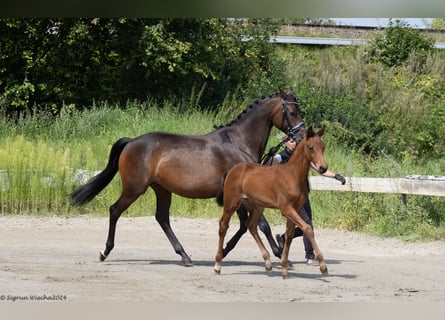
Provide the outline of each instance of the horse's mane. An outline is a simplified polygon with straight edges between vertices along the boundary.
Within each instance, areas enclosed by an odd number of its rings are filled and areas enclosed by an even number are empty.
[[[238,122],[243,116],[245,114],[250,110],[259,105],[263,100],[270,99],[279,95],[279,92],[273,94],[271,94],[268,96],[263,96],[259,99],[255,100],[254,102],[250,104],[234,119],[228,123],[224,125],[214,125],[214,129],[217,130],[225,127],[229,127],[234,124]]]

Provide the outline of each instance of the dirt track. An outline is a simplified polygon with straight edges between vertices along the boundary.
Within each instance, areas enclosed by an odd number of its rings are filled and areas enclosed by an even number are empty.
[[[293,263],[288,280],[282,280],[278,258],[273,258],[273,271],[266,273],[258,248],[249,234],[245,235],[236,248],[223,261],[221,276],[214,274],[213,268],[217,239],[217,220],[172,218],[172,226],[194,263],[193,267],[187,268],[181,265],[179,256],[175,254],[167,239],[153,217],[135,218],[124,217],[119,221],[116,239],[116,247],[105,262],[99,262],[98,255],[105,242],[109,219],[88,217],[68,218],[0,217],[0,298],[6,302],[15,299],[58,299],[70,301],[150,301],[221,302],[267,301],[272,302],[288,301],[379,301],[402,302],[445,301],[445,242],[417,243],[406,243],[393,239],[382,239],[349,232],[326,229],[316,229],[316,236],[329,268],[330,276],[322,276],[317,268],[303,264],[303,249],[301,239],[296,239],[292,245],[290,259]],[[232,224],[229,234],[238,226]],[[274,232],[280,232],[282,228],[274,227]]]

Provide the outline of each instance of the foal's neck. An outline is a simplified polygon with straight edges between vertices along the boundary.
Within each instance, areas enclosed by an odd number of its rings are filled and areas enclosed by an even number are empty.
[[[292,155],[287,163],[289,166],[288,170],[292,170],[292,172],[300,178],[300,182],[305,184],[308,176],[311,160],[306,157],[305,150],[305,140],[300,142],[300,143],[294,151]]]

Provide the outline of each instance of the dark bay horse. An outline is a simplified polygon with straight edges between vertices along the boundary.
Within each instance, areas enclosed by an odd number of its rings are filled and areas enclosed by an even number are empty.
[[[258,223],[265,208],[278,208],[287,220],[285,242],[281,258],[282,275],[284,279],[288,277],[288,257],[290,245],[293,238],[295,226],[299,227],[310,241],[314,249],[322,274],[327,274],[327,268],[322,254],[316,242],[312,228],[300,216],[300,211],[308,196],[308,173],[310,166],[322,175],[327,169],[324,154],[325,145],[320,138],[324,133],[324,127],[315,134],[311,127],[307,129],[305,137],[293,153],[288,162],[277,166],[264,166],[253,163],[240,163],[234,166],[228,173],[225,179],[223,193],[223,214],[219,223],[219,239],[214,268],[215,272],[219,274],[221,270],[221,264],[223,256],[223,243],[232,215],[242,204],[246,207],[250,214],[247,220],[246,225],[259,247],[265,262],[265,267],[268,272],[272,269],[270,256],[258,234]]]
[[[83,205],[90,201],[108,185],[119,170],[121,178],[122,192],[119,198],[110,208],[109,230],[105,250],[100,253],[100,260],[104,261],[114,247],[116,224],[122,213],[150,187],[154,190],[156,198],[156,219],[174,248],[175,252],[181,256],[184,265],[189,266],[192,262],[171,228],[169,215],[172,193],[189,198],[199,199],[215,197],[222,191],[224,176],[235,164],[243,162],[258,162],[265,150],[273,125],[285,133],[302,122],[299,103],[290,89],[286,93],[280,90],[280,92],[260,99],[251,104],[234,120],[230,124],[222,126],[207,134],[199,136],[192,136],[161,132],[153,132],[134,138],[120,138],[112,147],[106,168],[84,185],[75,190],[70,196],[72,204]],[[245,208],[240,207],[238,212],[247,216]]]

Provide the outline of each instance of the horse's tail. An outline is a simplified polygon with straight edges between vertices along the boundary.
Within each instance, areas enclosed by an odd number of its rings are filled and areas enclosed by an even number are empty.
[[[216,201],[218,205],[218,206],[222,207],[223,205],[223,196],[224,194],[222,189],[221,192],[217,195],[216,200]]]
[[[216,199],[217,204],[221,207],[223,207],[223,202],[224,194],[223,189],[224,191],[224,183],[227,175],[227,171],[222,178],[221,187],[221,191],[217,194]]]
[[[122,138],[114,143],[110,152],[109,161],[105,169],[98,174],[85,184],[86,185],[81,186],[72,193],[71,192],[70,199],[72,204],[81,206],[89,202],[107,186],[111,181],[117,172],[118,170],[118,161],[121,153],[124,148],[131,139],[129,138]]]

